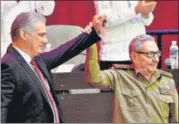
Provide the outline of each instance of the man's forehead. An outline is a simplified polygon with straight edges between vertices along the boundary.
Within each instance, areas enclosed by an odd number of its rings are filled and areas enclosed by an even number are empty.
[[[155,41],[147,41],[143,43],[142,48],[148,50],[158,50],[158,47]]]
[[[38,22],[34,24],[34,27],[37,32],[46,32],[46,26],[44,22]]]
[[[37,29],[38,28],[46,27],[46,24],[44,22],[40,21],[36,22],[35,21],[34,25]]]

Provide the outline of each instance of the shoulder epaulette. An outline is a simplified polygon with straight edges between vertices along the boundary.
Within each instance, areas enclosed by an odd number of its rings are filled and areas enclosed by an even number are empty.
[[[162,70],[159,70],[160,74],[167,77],[173,78],[173,77],[172,73]]]

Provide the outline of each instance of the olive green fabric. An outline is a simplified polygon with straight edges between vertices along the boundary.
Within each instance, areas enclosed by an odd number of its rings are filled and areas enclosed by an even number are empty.
[[[99,67],[98,62],[97,50],[95,44],[87,50],[88,54],[86,64],[86,77],[87,81],[96,87],[98,87],[103,90],[114,90],[113,113],[113,119],[112,117],[113,122],[118,122],[141,123],[159,123],[178,122],[178,94],[175,87],[175,83],[170,73],[158,70],[152,76],[150,81],[146,80],[139,72],[136,76],[134,69],[111,69],[100,71]]]

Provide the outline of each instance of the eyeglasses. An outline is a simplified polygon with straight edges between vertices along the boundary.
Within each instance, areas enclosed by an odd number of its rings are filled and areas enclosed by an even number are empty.
[[[161,55],[161,51],[153,52],[155,51],[143,52],[139,51],[135,51],[135,52],[140,54],[144,54],[149,58],[154,58],[155,56],[160,57]]]

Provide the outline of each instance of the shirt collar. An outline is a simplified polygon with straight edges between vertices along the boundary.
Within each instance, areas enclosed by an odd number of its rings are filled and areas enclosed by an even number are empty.
[[[161,75],[158,69],[153,73],[153,74],[151,78],[151,82],[155,81],[155,80],[160,78],[161,76]],[[134,74],[136,78],[138,78],[140,74],[139,70],[138,70],[134,68]]]
[[[31,61],[32,60],[30,56],[26,53],[20,49],[14,46],[13,46],[19,53],[24,59],[29,65]]]
[[[132,64],[132,68],[134,68],[134,76],[137,78],[139,74],[140,73],[138,69],[135,68],[134,64]]]

